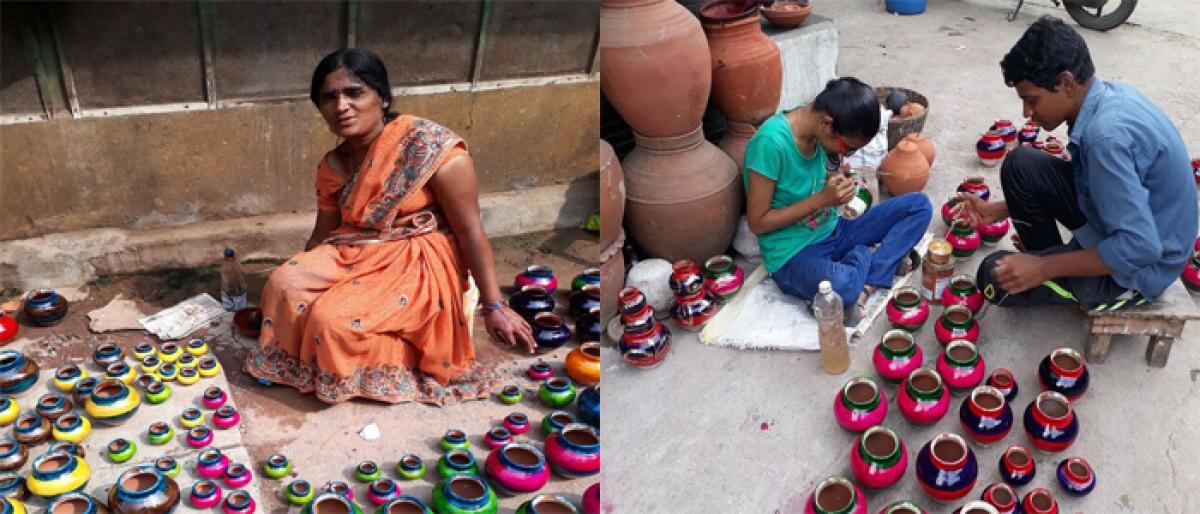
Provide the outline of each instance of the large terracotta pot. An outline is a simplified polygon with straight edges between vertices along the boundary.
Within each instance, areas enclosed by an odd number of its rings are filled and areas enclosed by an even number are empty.
[[[733,160],[739,171],[741,170],[744,162],[744,154],[749,141],[755,133],[756,129],[754,125],[742,122],[730,121],[727,126],[727,131],[718,144],[719,148],[727,154]]]
[[[932,141],[921,133],[917,132],[905,136],[905,140],[911,141],[916,144],[921,153],[926,159],[931,168],[936,158],[936,151]]]
[[[707,35],[712,63],[712,100],[721,110],[727,119],[757,125],[775,113],[780,101],[783,74],[779,48],[761,29],[757,7],[741,13],[741,1],[717,0],[706,4],[700,9],[703,29]]]
[[[929,165],[926,159],[916,144],[908,140],[903,140],[890,152],[885,157],[880,164],[881,177],[890,194],[896,196],[907,193],[921,191],[925,186],[929,177]]]
[[[702,138],[700,126],[696,125],[689,133],[671,138],[652,138],[637,134],[637,147],[623,163],[626,174],[627,204],[625,225],[630,236],[648,256],[662,258],[672,262],[688,258],[701,259],[725,253],[733,237],[741,207],[742,190],[736,165],[724,152]]]
[[[709,97],[712,77],[708,45],[698,21],[682,5],[666,0],[601,0],[599,57],[603,75],[601,88],[608,100],[621,116],[636,132],[654,137],[673,136],[687,132],[700,123]]]
[[[601,309],[600,321],[603,327],[617,312],[619,291],[624,287],[625,279],[625,266],[624,255],[621,251],[625,241],[625,233],[623,228],[618,227],[618,235],[615,242],[607,247],[602,247],[600,255],[601,267],[601,285],[600,289]]]
[[[624,174],[620,163],[612,147],[603,140],[599,140],[600,172],[600,209],[601,219],[599,249],[603,249],[614,243],[621,228],[624,215],[625,201],[625,193]]]

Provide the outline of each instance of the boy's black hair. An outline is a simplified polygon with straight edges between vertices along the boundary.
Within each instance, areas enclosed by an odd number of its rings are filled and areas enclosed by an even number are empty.
[[[1022,80],[1028,80],[1035,85],[1052,92],[1056,90],[1060,74],[1064,71],[1070,71],[1078,83],[1084,84],[1094,75],[1095,69],[1087,45],[1079,33],[1056,17],[1044,15],[1032,24],[1002,60],[1000,64],[1005,82],[1009,87],[1013,87]]]
[[[817,95],[812,105],[813,110],[828,114],[833,119],[832,127],[835,132],[844,136],[856,136],[870,141],[878,132],[880,127],[880,105],[874,91],[871,87],[854,77],[843,77],[828,81],[825,89]]]
[[[313,73],[310,91],[310,100],[319,107],[320,90],[327,75],[343,67],[378,93],[386,107],[383,108],[385,122],[390,121],[398,115],[389,111],[392,98],[387,70],[380,58],[372,52],[356,48],[342,48],[325,56],[319,63]]]

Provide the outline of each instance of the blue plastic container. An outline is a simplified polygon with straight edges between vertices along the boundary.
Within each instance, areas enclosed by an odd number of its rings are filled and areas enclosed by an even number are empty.
[[[885,5],[887,11],[893,13],[904,15],[913,15],[925,13],[926,8],[926,0],[886,0]]]

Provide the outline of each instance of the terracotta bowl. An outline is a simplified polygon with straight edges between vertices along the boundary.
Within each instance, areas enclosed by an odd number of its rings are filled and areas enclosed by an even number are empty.
[[[930,108],[928,99],[921,94],[911,89],[900,87],[885,87],[875,87],[876,95],[881,105],[885,105],[885,99],[892,90],[898,90],[903,92],[908,96],[908,101],[917,103],[925,108],[923,112],[914,116],[899,118],[894,115],[889,122],[888,129],[888,151],[892,150],[904,137],[911,133],[922,132]]]
[[[256,307],[247,307],[236,311],[233,321],[233,328],[236,332],[244,337],[255,339],[259,337],[263,320],[261,308]]]
[[[769,7],[763,7],[760,12],[772,26],[782,29],[791,29],[801,26],[803,23],[812,12],[813,8],[810,2],[784,1],[777,1]]]

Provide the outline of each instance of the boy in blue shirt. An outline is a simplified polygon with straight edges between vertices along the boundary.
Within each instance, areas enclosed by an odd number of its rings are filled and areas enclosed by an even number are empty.
[[[1006,157],[1000,172],[1005,200],[988,203],[964,193],[956,213],[981,224],[1011,216],[1021,253],[1003,251],[987,256],[978,270],[977,281],[986,298],[1000,306],[1077,304],[1087,309],[1115,310],[1156,300],[1181,273],[1191,252],[1197,233],[1196,191],[1185,146],[1172,122],[1153,104],[1130,86],[1095,78],[1093,61],[1081,36],[1061,20],[1046,15],[1033,24],[1000,63],[1006,84],[1014,88],[1024,103],[1024,114],[1049,131],[1068,123],[1070,162],[1027,148],[1017,148]],[[1071,231],[1074,237],[1064,245],[1056,221]]]

